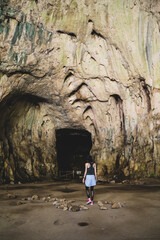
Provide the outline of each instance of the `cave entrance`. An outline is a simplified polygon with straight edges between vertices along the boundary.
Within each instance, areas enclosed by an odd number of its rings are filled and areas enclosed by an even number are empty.
[[[78,178],[83,175],[84,169],[84,165],[86,161],[86,157],[87,157],[90,151],[92,146],[91,133],[85,130],[69,129],[60,129],[56,131],[56,145],[57,153],[58,171],[59,177],[63,178]]]

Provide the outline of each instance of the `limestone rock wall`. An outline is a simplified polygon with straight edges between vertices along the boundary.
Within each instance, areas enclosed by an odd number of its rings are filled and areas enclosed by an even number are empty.
[[[20,1],[14,0],[7,1],[1,0],[0,21],[0,177],[1,181],[21,180],[30,181],[36,179],[55,177],[58,172],[55,130],[65,128],[85,129],[92,134],[93,147],[91,152],[97,163],[99,176],[115,175],[121,173],[127,177],[160,176],[160,50],[160,1],[142,0],[81,0],[57,0],[24,0]]]

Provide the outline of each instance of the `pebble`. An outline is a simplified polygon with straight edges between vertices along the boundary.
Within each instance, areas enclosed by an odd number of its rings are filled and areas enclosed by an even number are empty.
[[[124,180],[123,179],[122,184],[128,184],[130,182],[128,180]]]
[[[25,201],[29,199],[26,198],[22,198],[21,201]]]
[[[67,207],[70,208],[72,207],[72,205],[69,201],[69,203],[67,203]]]
[[[115,202],[112,206],[111,208],[113,209],[117,209],[121,208],[121,203],[119,202]]]
[[[109,182],[112,184],[115,184],[115,180],[113,180]]]
[[[98,201],[97,205],[98,203],[98,206],[103,206],[103,205],[102,201]]]
[[[75,205],[71,207],[71,211],[74,212],[80,211],[80,207]]]
[[[104,206],[102,206],[101,205],[100,210],[108,210],[108,208]]]
[[[54,200],[58,198],[54,198],[53,201],[54,199],[53,205],[57,207],[59,209],[63,209],[65,211],[70,210],[68,211],[76,212],[82,210],[88,210],[90,209],[86,206],[82,204],[80,205],[73,205],[70,203],[74,201],[71,200],[67,201],[66,199],[62,199],[56,200]],[[116,202],[112,200],[107,200],[109,201],[104,201],[104,203],[102,201],[98,201],[97,203],[99,207],[100,210],[108,210],[108,207],[103,204],[109,204],[110,204],[112,209],[117,209],[123,207],[124,205],[119,202]]]
[[[41,199],[42,201],[46,201],[46,197],[42,197]]]
[[[38,195],[33,195],[32,198],[34,200],[38,200],[39,199]]]
[[[68,207],[64,207],[63,210],[63,211],[67,211],[68,209]]]
[[[74,200],[69,200],[66,202],[70,203],[74,203],[76,201]]]
[[[11,199],[13,199],[17,198],[17,196],[13,194],[7,194],[7,197]]]
[[[32,201],[33,200],[32,197],[28,197],[27,199],[28,201]]]
[[[89,208],[83,205],[81,205],[79,206],[81,210],[88,210]]]
[[[64,205],[60,205],[59,204],[58,209],[64,209]]]
[[[17,207],[19,205],[25,204],[26,203],[22,201],[18,201],[17,203]]]

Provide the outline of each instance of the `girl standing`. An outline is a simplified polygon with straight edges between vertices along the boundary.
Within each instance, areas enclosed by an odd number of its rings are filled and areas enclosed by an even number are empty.
[[[88,202],[87,200],[86,204],[90,204],[93,205],[94,191],[94,187],[96,184],[97,178],[96,167],[96,163],[94,163],[91,156],[89,156],[87,162],[86,164],[85,162],[85,170],[83,179],[83,183],[85,183],[86,189],[86,193],[88,198]],[[91,198],[90,195],[90,191],[88,190],[91,190]]]

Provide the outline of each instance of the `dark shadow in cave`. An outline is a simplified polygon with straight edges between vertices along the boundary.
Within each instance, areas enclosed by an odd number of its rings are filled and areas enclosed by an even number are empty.
[[[25,167],[22,167],[22,162],[26,162],[25,157],[21,158],[16,148],[17,140],[15,136],[17,130],[15,131],[18,127],[18,123],[25,115],[30,109],[34,109],[39,108],[39,103],[48,102],[48,100],[44,98],[27,93],[20,92],[15,90],[15,91],[7,95],[0,103],[0,141],[2,145],[0,160],[0,182],[6,182],[4,183],[10,182],[9,173],[8,169],[4,169],[6,158],[13,172],[14,182],[22,181],[20,182],[26,182],[34,180],[35,178],[28,174]],[[31,145],[31,141],[32,129],[27,127],[21,135],[21,142],[27,137],[28,142],[27,143],[29,149]],[[39,161],[41,161],[42,157],[38,151],[39,149],[33,146],[34,149],[37,150],[37,154],[39,158]],[[30,152],[30,157],[32,160],[32,155]],[[42,169],[40,173],[42,174],[43,169]],[[47,173],[44,173],[44,177],[45,175]]]
[[[125,120],[123,108],[123,102],[119,95],[115,94],[114,94],[110,96],[114,97],[115,100],[117,105],[118,105],[119,109],[119,113],[121,124],[121,131],[124,132],[125,132]]]
[[[81,129],[82,130],[76,129],[60,129],[56,131],[56,142],[57,154],[58,170],[60,174],[60,172],[73,171],[73,169],[75,173],[78,171],[84,172],[84,165],[86,161],[86,159],[90,151],[92,146],[91,133],[85,130]]]
[[[48,103],[50,102],[46,99],[42,97],[37,96],[27,93],[26,93],[15,91],[14,93],[10,93],[7,97],[6,96],[0,104],[0,111],[4,106],[5,108],[6,109],[11,108],[15,103],[23,101],[30,102],[34,104],[38,104],[40,102],[48,102]]]

